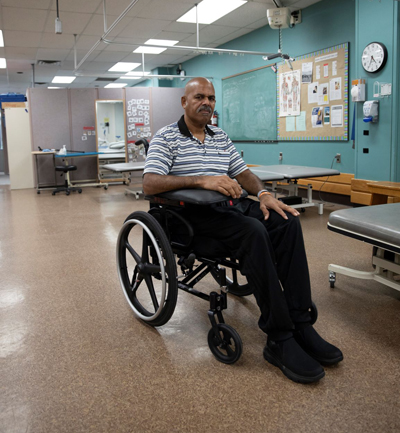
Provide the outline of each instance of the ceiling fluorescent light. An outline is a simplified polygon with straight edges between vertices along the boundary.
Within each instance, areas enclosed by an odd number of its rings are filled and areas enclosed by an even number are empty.
[[[127,86],[127,83],[110,83],[105,86],[105,88],[121,88]]]
[[[122,62],[118,62],[112,67],[107,71],[116,72],[127,72],[132,70],[136,68],[142,64],[140,63]]]
[[[48,87],[48,89],[62,89],[62,87]]]
[[[204,0],[198,4],[197,9],[198,22],[201,24],[210,24],[231,12],[246,3],[248,1],[240,0]],[[177,18],[177,22],[183,22],[196,23],[196,7],[194,7],[185,14],[178,19]]]
[[[4,41],[3,34],[2,30],[0,30],[0,47],[4,47]]]
[[[139,47],[133,51],[133,53],[137,53],[154,54],[159,54],[167,50],[165,49],[167,48],[160,48],[145,46],[141,46]]]
[[[144,43],[146,44],[144,45],[155,45],[168,46],[172,46],[178,43],[179,41],[172,40],[156,39],[150,39]]]
[[[0,69],[5,69],[7,68],[6,59],[4,58],[0,58]]]
[[[52,81],[52,83],[72,83],[76,78],[77,77],[67,76],[55,76]]]

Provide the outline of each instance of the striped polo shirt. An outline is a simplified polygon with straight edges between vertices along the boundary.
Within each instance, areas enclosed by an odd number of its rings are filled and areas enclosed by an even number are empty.
[[[222,129],[210,125],[206,125],[205,130],[205,139],[203,143],[191,134],[182,116],[180,120],[159,130],[155,135],[151,141],[146,159],[144,173],[151,173],[163,175],[190,176],[200,176],[227,175],[232,179],[248,168],[227,135]]]

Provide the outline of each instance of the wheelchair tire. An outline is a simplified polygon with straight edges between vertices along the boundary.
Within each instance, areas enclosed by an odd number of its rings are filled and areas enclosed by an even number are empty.
[[[253,290],[248,283],[244,284],[240,284],[238,281],[238,274],[237,276],[238,271],[236,269],[227,268],[227,274],[226,278],[227,284],[227,292],[236,296],[241,297],[251,295],[253,292]],[[211,269],[211,275],[219,285],[220,281],[218,270],[215,269]],[[228,276],[229,269],[232,273],[232,277]],[[218,269],[221,267],[218,264]]]
[[[211,328],[208,334],[208,344],[211,351],[218,361],[227,364],[232,364],[236,362],[241,356],[243,347],[242,342],[240,336],[235,329],[230,326],[220,322],[217,326],[220,338],[221,338],[222,342],[219,340],[218,336],[216,336],[213,328]]]
[[[151,326],[161,326],[168,322],[174,312],[177,300],[178,284],[175,258],[168,240],[162,228],[155,218],[146,212],[138,211],[129,215],[125,221],[119,233],[117,244],[117,260],[118,274],[123,292],[129,304],[136,316]]]
[[[318,315],[318,311],[315,303],[312,300],[312,304],[309,310],[311,318],[311,325],[312,325],[317,321]]]

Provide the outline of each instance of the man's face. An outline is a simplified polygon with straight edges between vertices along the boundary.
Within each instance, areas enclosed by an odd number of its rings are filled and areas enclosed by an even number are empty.
[[[215,92],[212,84],[206,81],[199,81],[201,82],[196,82],[191,85],[182,99],[182,105],[185,110],[185,113],[189,120],[196,124],[206,125],[209,121],[214,111],[215,105]]]

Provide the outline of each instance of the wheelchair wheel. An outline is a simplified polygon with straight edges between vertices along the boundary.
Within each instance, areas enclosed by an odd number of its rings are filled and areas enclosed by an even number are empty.
[[[240,337],[236,330],[230,326],[223,323],[217,324],[219,336],[215,335],[214,329],[212,327],[208,334],[208,343],[211,351],[218,361],[227,364],[233,364],[239,359],[242,353],[242,342]]]
[[[178,289],[176,265],[173,253],[164,231],[158,222],[148,213],[138,210],[127,217],[119,233],[117,244],[117,263],[119,277],[122,289],[127,300],[135,315],[150,325],[155,326],[161,326],[170,320],[176,306]]]
[[[226,274],[227,288],[228,293],[232,294],[239,297],[251,295],[253,292],[253,290],[248,283],[245,277],[240,274],[236,269],[226,268],[227,276]],[[211,269],[211,274],[218,284],[220,283],[219,272],[220,266],[218,265],[217,269]]]
[[[315,303],[312,300],[312,304],[309,310],[311,318],[311,325],[312,325],[317,321],[318,315],[318,311]]]

